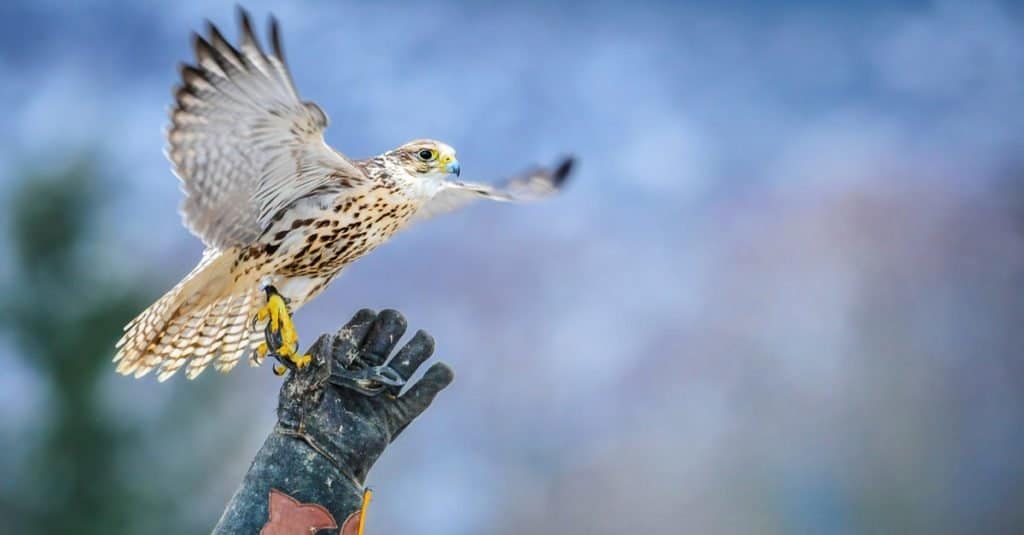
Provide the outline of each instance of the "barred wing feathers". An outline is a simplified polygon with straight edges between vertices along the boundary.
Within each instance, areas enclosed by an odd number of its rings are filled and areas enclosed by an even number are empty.
[[[271,20],[272,55],[264,54],[255,36],[248,14],[239,9],[242,36],[239,50],[231,45],[214,25],[208,24],[208,37],[193,35],[196,64],[181,66],[182,84],[175,90],[175,105],[172,110],[167,153],[187,195],[182,207],[183,223],[209,246],[221,249],[252,244],[277,212],[308,193],[323,187],[358,183],[365,180],[363,173],[344,156],[328,146],[322,137],[328,119],[320,107],[299,98],[284,60],[277,21]]]

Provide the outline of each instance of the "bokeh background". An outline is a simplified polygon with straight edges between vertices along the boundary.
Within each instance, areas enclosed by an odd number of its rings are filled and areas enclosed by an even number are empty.
[[[327,141],[355,158],[369,156],[416,137],[435,137],[455,145],[468,178],[489,181],[571,151],[581,158],[566,194],[542,205],[477,206],[411,229],[357,264],[297,318],[306,337],[336,328],[360,307],[395,307],[438,339],[438,356],[455,366],[458,380],[392,447],[372,472],[371,533],[1007,533],[1024,531],[1024,12],[1019,2],[979,1],[821,2],[245,2],[259,20],[272,11],[282,20],[287,53],[301,95],[320,103],[332,119]],[[11,533],[202,533],[210,529],[272,425],[278,380],[264,367],[159,384],[116,376],[109,361],[121,325],[185,274],[199,258],[202,245],[179,225],[177,185],[160,150],[177,62],[189,59],[188,33],[209,17],[236,36],[231,2],[68,2],[6,1],[0,5],[0,274],[0,516]]]

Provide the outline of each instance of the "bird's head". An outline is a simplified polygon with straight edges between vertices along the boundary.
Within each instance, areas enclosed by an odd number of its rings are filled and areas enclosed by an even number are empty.
[[[428,179],[442,180],[453,174],[457,176],[460,172],[460,166],[454,149],[448,145],[438,141],[422,139],[409,142],[388,153],[388,157],[414,177]]]

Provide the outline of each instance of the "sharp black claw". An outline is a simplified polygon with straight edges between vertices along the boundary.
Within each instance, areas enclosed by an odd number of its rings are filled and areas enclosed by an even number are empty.
[[[275,351],[267,353],[272,356],[281,366],[283,366],[289,370],[294,372],[298,369],[294,362],[287,358],[280,355]]]
[[[264,339],[267,345],[269,351],[268,352],[276,356],[283,345],[282,335],[280,331],[276,332],[276,333],[272,331],[269,325],[264,329]]]

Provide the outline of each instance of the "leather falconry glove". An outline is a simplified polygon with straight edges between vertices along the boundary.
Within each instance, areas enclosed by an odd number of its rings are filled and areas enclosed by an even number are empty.
[[[349,534],[361,533],[369,494],[363,485],[369,471],[388,445],[429,406],[436,395],[453,381],[453,371],[443,363],[434,363],[420,380],[402,393],[399,385],[383,385],[380,394],[369,396],[351,387],[351,374],[339,374],[357,361],[360,366],[387,367],[405,382],[433,352],[434,340],[421,330],[388,362],[388,358],[406,329],[406,321],[399,312],[360,310],[336,335],[322,335],[310,349],[314,361],[308,368],[291,373],[280,390],[277,425],[256,456],[239,489],[230,500],[213,534],[260,533],[264,535],[315,532]]]

